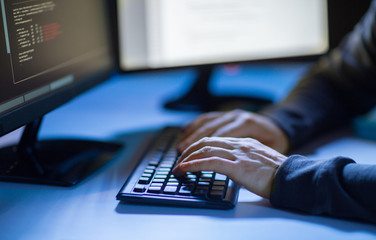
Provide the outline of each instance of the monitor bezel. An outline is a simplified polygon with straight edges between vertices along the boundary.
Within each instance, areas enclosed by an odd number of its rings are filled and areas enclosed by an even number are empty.
[[[47,95],[33,101],[25,104],[15,109],[0,115],[0,136],[5,135],[39,118],[64,104],[86,91],[103,82],[109,78],[113,72],[113,69],[107,69],[86,78],[78,82],[76,82],[71,85],[55,91]]]

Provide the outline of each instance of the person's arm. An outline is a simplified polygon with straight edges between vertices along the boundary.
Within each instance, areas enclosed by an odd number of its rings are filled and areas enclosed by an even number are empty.
[[[302,211],[312,214],[355,219],[376,223],[376,169],[376,165],[358,165],[351,159],[340,157],[325,161],[316,161],[297,155],[287,157],[251,138],[236,138],[211,137],[201,139],[190,146],[184,151],[172,172],[177,176],[182,176],[185,172],[212,171],[224,174],[250,191],[265,198],[269,198],[272,206]]]
[[[277,207],[303,211],[311,214],[322,215],[326,215],[343,218],[350,218],[369,222],[376,223],[376,183],[376,165],[363,165],[357,164],[351,159],[340,157],[325,161],[314,161],[298,155],[292,155],[279,168],[274,178],[272,190],[270,196],[270,201],[273,206]]]
[[[293,148],[306,142],[313,136],[321,133],[331,128],[345,123],[355,116],[369,111],[376,103],[376,1],[373,1],[371,6],[367,13],[353,31],[352,33],[347,36],[339,47],[331,52],[328,56],[322,57],[294,89],[284,101],[265,110],[261,113],[274,121],[286,134],[289,137],[290,147]]]
[[[203,137],[212,136],[235,137],[249,137],[254,138],[282,153],[286,153],[288,149],[292,149],[310,140],[312,136],[319,134],[328,129],[345,123],[355,116],[369,111],[376,103],[376,55],[376,1],[374,0],[369,11],[353,32],[343,41],[342,45],[320,60],[300,82],[283,102],[273,105],[258,114],[238,110],[222,113],[218,112],[203,114],[188,126],[179,146],[179,150],[182,151],[189,146]]]

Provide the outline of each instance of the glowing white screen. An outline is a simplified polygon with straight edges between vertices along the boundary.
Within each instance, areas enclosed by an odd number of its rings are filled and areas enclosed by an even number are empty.
[[[264,59],[322,54],[328,50],[328,36],[327,9],[326,0],[118,0],[120,43],[120,63],[123,70],[131,70],[180,66]]]

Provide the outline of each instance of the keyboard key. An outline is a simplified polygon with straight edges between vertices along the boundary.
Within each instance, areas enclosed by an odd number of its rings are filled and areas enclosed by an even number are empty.
[[[225,186],[218,186],[214,185],[211,189],[213,191],[224,191],[225,190]]]
[[[167,181],[172,182],[179,182],[178,179],[174,178],[169,178],[169,180]]]
[[[170,164],[174,164],[176,159],[170,159],[166,160],[168,159],[163,159],[161,162],[161,164],[166,164],[166,165]]]
[[[146,169],[155,170],[156,168],[156,167],[152,165],[148,165],[146,168]]]
[[[156,173],[155,178],[164,179],[168,178],[167,177],[167,175],[165,174],[157,174]]]
[[[215,181],[214,180],[213,185],[220,186],[225,186],[226,184],[226,182],[224,181]]]
[[[138,193],[142,193],[146,191],[146,187],[147,186],[143,185],[136,184],[136,185],[133,190],[133,191]]]
[[[155,178],[152,183],[164,183],[165,181],[166,180],[162,178],[158,179],[160,178]]]
[[[190,196],[192,194],[191,190],[182,188],[180,188],[179,193],[181,195]]]
[[[195,187],[195,182],[193,181],[185,181],[187,182],[183,182],[181,183],[182,187],[188,187],[192,189],[193,189],[194,185]]]
[[[178,186],[179,184],[179,182],[167,182],[167,184],[165,185],[170,186]]]
[[[152,156],[149,162],[149,165],[158,165],[161,159],[163,152],[159,151],[156,151]]]
[[[150,169],[145,169],[144,172],[145,173],[153,174],[154,172],[154,170]]]
[[[153,193],[159,193],[161,191],[161,187],[149,187],[148,192]]]
[[[173,162],[168,162],[170,163],[162,163],[161,162],[160,167],[165,168],[172,168],[174,164]]]
[[[216,191],[211,191],[209,195],[210,199],[217,200],[222,200],[224,196],[224,191],[218,191],[214,190]]]
[[[198,181],[197,186],[210,186],[210,182],[199,182]]]
[[[207,198],[208,188],[209,187],[205,188],[197,187],[195,190],[193,195],[201,198]]]
[[[174,194],[177,190],[177,186],[166,186],[163,192],[167,194]]]
[[[196,175],[192,174],[188,174],[186,177],[190,179],[195,179],[198,177]]]
[[[163,183],[154,183],[154,182],[149,186],[154,187],[162,187],[163,185]]]
[[[199,182],[211,182],[211,178],[199,178]]]
[[[154,166],[155,167],[159,165],[159,160],[150,160],[148,164],[150,165],[148,166]]]
[[[153,177],[152,176],[152,174],[147,173],[143,173],[142,177],[149,178]]]
[[[207,173],[206,174],[202,174],[201,177],[203,178],[207,178],[211,179],[213,176],[213,174]]]
[[[194,187],[194,185],[190,186],[181,186],[180,190],[190,191],[189,192],[191,193],[193,191]]]
[[[141,184],[148,184],[150,182],[150,178],[144,177],[140,177],[138,183]]]
[[[214,180],[217,181],[226,181],[227,180],[227,176],[222,174],[216,173],[215,176]]]

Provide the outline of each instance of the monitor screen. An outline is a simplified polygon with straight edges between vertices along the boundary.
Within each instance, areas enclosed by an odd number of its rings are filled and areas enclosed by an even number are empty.
[[[119,38],[120,64],[121,70],[138,70],[221,63],[315,55],[326,53],[329,47],[327,1],[321,0],[204,0],[118,0]]]
[[[89,140],[55,139],[38,140],[38,131],[41,125],[43,115],[56,108],[91,87],[107,79],[115,68],[114,54],[111,49],[112,43],[110,18],[108,0],[0,0],[0,136],[12,131],[21,126],[26,125],[21,138],[17,146],[5,146],[0,149],[0,181],[9,181],[68,186],[76,184],[111,159],[121,147],[119,144]]]
[[[0,135],[4,134],[33,120],[50,111],[99,81],[106,79],[113,66],[113,55],[110,48],[110,35],[108,29],[108,21],[106,1],[96,0],[0,0],[0,63]]]

